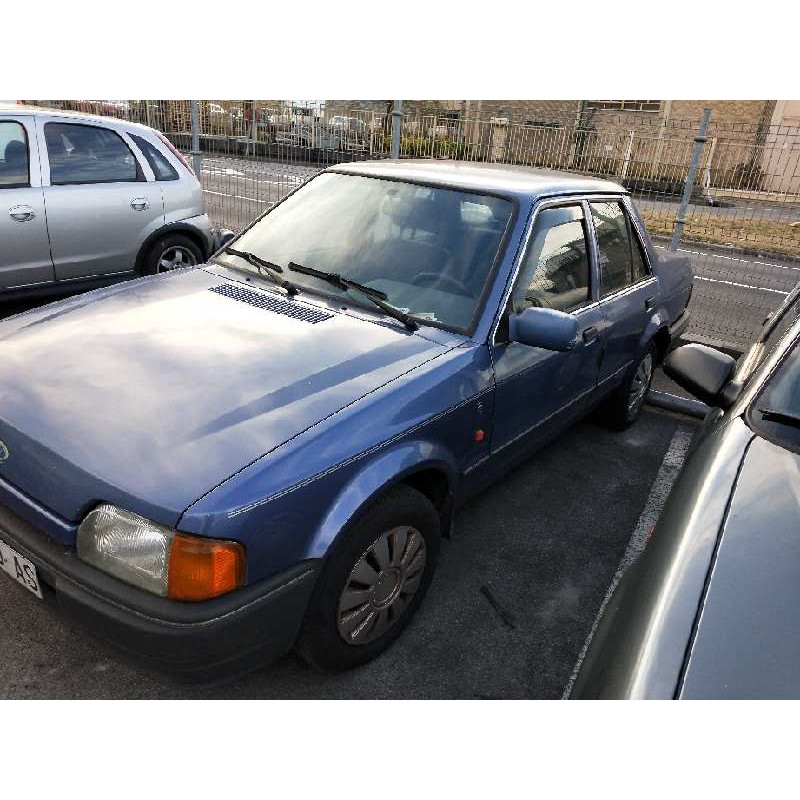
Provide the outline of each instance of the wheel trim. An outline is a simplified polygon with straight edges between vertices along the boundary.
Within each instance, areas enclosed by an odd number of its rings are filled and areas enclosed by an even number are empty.
[[[196,260],[192,252],[187,248],[180,246],[170,246],[163,251],[157,263],[157,272],[164,272],[188,266],[192,266],[196,264]]]
[[[638,365],[632,381],[631,388],[629,393],[628,406],[629,413],[635,413],[641,405],[646,395],[652,377],[653,369],[653,357],[651,353],[647,353]]]
[[[356,562],[340,595],[337,614],[337,628],[342,639],[352,645],[366,644],[380,637],[396,624],[411,602],[419,587],[425,569],[426,555],[425,541],[418,529],[408,526],[398,526],[381,534]]]

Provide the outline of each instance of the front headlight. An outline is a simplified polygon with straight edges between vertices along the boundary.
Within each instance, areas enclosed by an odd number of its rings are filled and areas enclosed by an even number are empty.
[[[183,534],[113,505],[103,504],[89,513],[79,527],[77,535],[77,551],[79,558],[101,570],[137,587],[158,595],[180,600],[202,600],[218,596],[244,585],[245,555],[244,547],[237,542],[214,540]]]

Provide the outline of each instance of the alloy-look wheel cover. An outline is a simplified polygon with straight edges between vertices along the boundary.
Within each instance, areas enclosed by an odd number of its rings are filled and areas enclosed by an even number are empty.
[[[651,353],[647,353],[638,366],[632,382],[630,393],[629,392],[628,407],[629,413],[633,414],[637,412],[644,400],[649,387],[653,371],[653,357]]]
[[[164,272],[188,266],[193,266],[197,263],[192,252],[186,248],[179,246],[171,246],[164,250],[159,259],[157,267],[157,272]]]
[[[409,526],[398,526],[381,534],[360,558],[351,572],[340,596],[337,614],[338,633],[348,644],[361,645],[374,641],[395,625],[402,616],[419,588],[426,564],[426,550],[424,538],[418,530]]]

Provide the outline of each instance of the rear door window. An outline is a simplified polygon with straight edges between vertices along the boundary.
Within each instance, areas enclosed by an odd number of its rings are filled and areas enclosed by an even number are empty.
[[[56,185],[143,181],[144,176],[135,157],[125,142],[116,132],[104,127],[70,123],[57,123],[49,122],[44,125],[45,139],[50,165],[50,183]]]
[[[30,186],[29,169],[29,152],[27,135],[23,125],[16,121],[10,120],[0,120],[0,189],[26,187]]]
[[[622,203],[617,201],[590,202],[597,243],[601,281],[601,297],[605,297],[645,279],[650,276],[641,244]]]

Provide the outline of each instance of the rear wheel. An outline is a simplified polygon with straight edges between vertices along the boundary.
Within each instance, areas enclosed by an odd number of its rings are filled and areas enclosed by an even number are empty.
[[[625,378],[604,403],[600,410],[601,419],[609,427],[615,430],[624,430],[633,425],[640,413],[651,384],[656,360],[656,347],[651,343],[646,351],[640,358],[629,370]]]
[[[409,486],[399,484],[374,503],[351,529],[345,533],[326,563],[312,596],[297,646],[302,657],[311,665],[321,670],[338,671],[354,667],[372,660],[389,647],[408,625],[420,604],[432,578],[438,552],[440,533],[439,518],[435,508],[425,496]]]
[[[201,263],[203,259],[200,249],[194,241],[185,235],[176,233],[159,237],[149,248],[144,258],[141,271],[143,275],[151,275]]]

